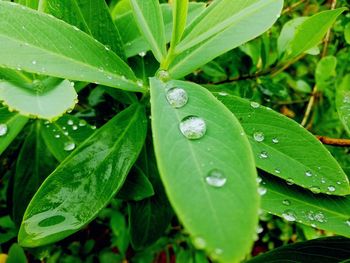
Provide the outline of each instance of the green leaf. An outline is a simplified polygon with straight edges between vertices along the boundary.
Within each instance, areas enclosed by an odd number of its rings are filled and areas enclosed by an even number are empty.
[[[131,5],[133,9],[133,13],[138,26],[143,35],[148,42],[155,57],[159,62],[163,60],[166,55],[166,47],[165,32],[162,14],[159,2],[158,0],[130,0]]]
[[[187,0],[174,0],[173,3],[173,23],[172,38],[170,46],[175,47],[180,41],[186,25],[189,1]]]
[[[16,172],[14,178],[12,194],[12,203],[13,201],[12,211],[13,219],[18,227],[19,226],[23,217],[26,208],[30,200],[46,177],[53,171],[56,166],[56,161],[52,154],[48,151],[40,133],[41,122],[37,121],[32,125],[30,133],[27,136],[20,151],[16,164]]]
[[[39,0],[15,0],[14,2],[18,3],[25,6],[29,7],[36,10],[37,9],[38,9],[39,4]]]
[[[338,88],[337,86],[336,93],[336,106],[340,119],[342,122],[349,136],[350,136],[350,74],[346,74],[339,86]]]
[[[296,221],[306,225],[312,226],[316,228],[328,231],[348,237],[350,237],[350,213],[349,209],[350,201],[350,196],[340,197],[325,195],[316,195],[297,186],[289,185],[282,181],[267,175],[261,175],[262,179],[262,186],[266,189],[266,193],[262,196],[262,209],[268,212],[284,218],[288,221],[292,222]]]
[[[142,152],[139,157],[137,164],[137,166],[141,169],[151,182],[154,188],[154,195],[151,197],[138,202],[128,202],[129,214],[130,236],[133,249],[140,250],[149,246],[155,242],[162,236],[169,225],[173,216],[173,212],[166,195],[161,181],[159,175],[152,145],[145,144]]]
[[[62,239],[77,231],[93,219],[101,209],[107,205],[110,200],[121,187],[128,173],[141,150],[145,138],[147,121],[143,106],[134,104],[117,115],[95,133],[58,166],[55,170],[43,183],[31,201],[25,213],[18,237],[20,245],[27,247],[35,247],[51,243]]]
[[[333,56],[326,56],[321,59],[317,64],[315,75],[316,83],[317,86],[319,91],[324,91],[331,90],[333,93],[334,84],[335,86],[336,69],[337,63],[337,58]]]
[[[345,27],[344,32],[344,36],[347,43],[348,44],[350,44],[350,23],[349,21]]]
[[[21,115],[33,118],[39,118],[51,120],[56,119],[67,111],[73,109],[77,100],[78,95],[75,93],[74,84],[67,80],[49,78],[42,81],[38,80],[33,81],[32,85],[24,85],[20,86],[6,81],[0,81],[0,100],[11,109],[18,111]]]
[[[296,29],[295,36],[290,43],[290,48],[286,54],[290,57],[294,57],[312,48],[321,42],[323,38],[327,32],[331,27],[339,15],[344,12],[347,8],[340,8],[333,10],[329,10],[318,13],[310,17],[306,20]],[[314,29],[317,28],[317,30]]]
[[[80,30],[64,22],[53,17],[24,7],[16,4],[0,1],[0,65],[6,67],[13,69],[20,68],[28,72],[81,81],[94,82],[109,86],[131,91],[145,91],[137,82],[132,70],[113,52],[109,48],[98,42]]]
[[[46,144],[48,148],[58,161],[62,161],[74,150],[91,135],[96,127],[90,125],[84,120],[71,115],[65,115],[53,123],[46,122],[41,125],[41,133]]]
[[[51,14],[60,19],[65,21],[70,24],[75,26],[93,37],[101,43],[111,48],[116,54],[122,58],[125,58],[125,53],[123,49],[123,44],[119,33],[110,15],[107,4],[104,0],[44,0],[43,3],[45,12]]]
[[[350,193],[349,181],[346,175],[337,162],[326,148],[311,134],[297,123],[281,114],[277,113],[254,102],[250,102],[244,99],[229,95],[220,97],[220,93],[215,93],[228,109],[232,111],[240,121],[248,137],[254,152],[257,167],[274,175],[316,192],[326,193],[334,195],[346,195]]]
[[[251,0],[247,1],[241,0],[237,1],[225,0],[213,2],[210,6],[188,26],[182,40],[178,45],[175,51],[177,55],[170,65],[169,70],[170,75],[174,78],[180,78],[212,60],[216,57],[256,37],[269,29],[276,20],[280,13],[283,6],[283,0]]]
[[[152,126],[155,150],[159,171],[169,199],[177,215],[184,225],[186,229],[192,236],[194,244],[201,249],[205,249],[214,259],[218,259],[223,262],[238,262],[249,252],[253,243],[253,235],[256,229],[259,198],[257,192],[255,164],[247,138],[241,135],[243,131],[237,119],[219,102],[206,90],[200,86],[182,81],[171,81],[164,83],[152,77],[151,82],[151,94]],[[189,103],[184,103],[187,94]]]
[[[10,112],[6,108],[2,107],[2,109],[0,106],[0,156],[10,144],[17,136],[23,128],[29,119],[16,113]]]
[[[6,263],[26,263],[28,262],[23,249],[17,244],[13,244],[10,248],[10,249],[8,253],[8,257],[6,261]]]
[[[132,12],[129,11],[117,16],[115,22],[118,28],[122,29],[120,32],[122,39],[126,46],[124,46],[127,57],[130,57],[146,51],[150,50],[150,46],[138,29],[135,19]],[[163,17],[166,37],[166,41],[169,42],[171,38],[172,28],[172,10],[170,4],[161,4],[162,15]],[[205,7],[205,3],[197,3],[191,2],[189,5],[187,17],[187,23],[193,20]],[[119,2],[124,3],[125,1]]]
[[[350,240],[346,238],[340,237],[327,237],[303,242],[299,242],[291,245],[285,246],[275,249],[271,251],[258,256],[248,261],[247,263],[255,263],[278,262],[306,262],[310,263],[331,262],[339,262],[350,257],[349,247],[350,245]]]

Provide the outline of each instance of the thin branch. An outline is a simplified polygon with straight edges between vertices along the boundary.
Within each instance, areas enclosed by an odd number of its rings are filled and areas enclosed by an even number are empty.
[[[293,4],[287,7],[282,11],[282,15],[292,11],[293,10],[297,7],[306,2],[308,0],[300,0],[300,1]]]
[[[350,139],[344,139],[332,138],[325,136],[316,136],[318,140],[324,144],[329,145],[341,147],[349,147],[350,145]]]

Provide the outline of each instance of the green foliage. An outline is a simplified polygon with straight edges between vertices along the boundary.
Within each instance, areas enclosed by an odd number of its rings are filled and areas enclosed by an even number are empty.
[[[226,263],[287,261],[314,262],[345,262],[349,256],[347,250],[350,234],[349,193],[350,103],[349,24],[348,1],[221,0],[192,2],[185,0],[18,0],[13,2],[1,0],[0,5],[0,233],[0,262],[104,262],[191,262],[195,263],[216,262]],[[345,237],[318,238],[336,234]]]

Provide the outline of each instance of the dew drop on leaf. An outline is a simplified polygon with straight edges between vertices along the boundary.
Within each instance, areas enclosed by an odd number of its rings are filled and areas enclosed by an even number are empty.
[[[260,159],[267,159],[269,157],[267,152],[266,151],[262,151],[259,156]]]
[[[274,144],[278,144],[279,143],[279,139],[277,138],[273,138],[272,141]]]
[[[349,219],[345,221],[345,224],[350,227],[350,219]]]
[[[69,125],[73,125],[74,124],[73,120],[68,120],[67,123]]]
[[[170,75],[168,71],[164,70],[160,70],[157,74],[157,76],[161,81],[165,82],[169,80],[170,79]]]
[[[280,169],[277,168],[274,170],[276,174],[280,174],[281,173]]]
[[[258,186],[258,194],[261,196],[265,195],[267,193],[267,189],[264,187],[260,186],[259,188]]]
[[[54,137],[58,139],[59,137],[60,139],[60,134],[56,134]]]
[[[311,171],[309,171],[309,170],[305,172],[305,176],[310,177],[313,175]]]
[[[282,201],[282,204],[286,206],[290,206],[291,202],[287,199],[286,199]]]
[[[142,87],[143,87],[143,81],[141,80],[137,80],[136,82],[137,86]]]
[[[288,185],[293,185],[294,184],[294,180],[291,178],[289,178],[286,180]]]
[[[296,217],[294,212],[291,210],[286,210],[282,213],[282,217],[286,220],[290,222],[292,222],[296,221]]]
[[[265,137],[264,138],[264,133],[262,132],[255,132],[253,135],[254,140],[258,142],[260,142],[264,141]]]
[[[34,59],[32,62],[33,65],[36,65],[37,63],[36,59],[35,61]]]
[[[335,187],[331,185],[332,186],[329,186],[327,187],[328,191],[333,192],[337,189]]]
[[[8,130],[8,126],[5,124],[0,124],[0,137],[3,136],[5,136],[7,134]]]
[[[146,52],[144,51],[140,52],[138,55],[141,57],[145,57],[146,56]]]
[[[74,130],[78,130],[78,126],[77,125],[73,125],[72,128]]]
[[[75,149],[75,143],[73,142],[66,142],[64,145],[64,150],[67,151],[71,151]]]
[[[175,108],[180,108],[184,107],[187,103],[188,101],[188,97],[187,93],[184,89],[175,87],[176,88],[171,88],[167,91],[166,96],[167,100],[171,106],[172,106]]]
[[[86,126],[87,124],[88,123],[84,120],[80,120],[79,122],[79,126],[82,127]]]
[[[260,104],[256,102],[251,102],[250,104],[252,108],[256,108],[255,109],[260,107]]]
[[[320,188],[316,186],[313,186],[309,189],[315,194],[319,194],[321,191],[321,189]]]
[[[208,174],[205,179],[207,184],[211,186],[219,188],[224,186],[225,185],[227,181],[227,177],[224,174],[224,173],[217,169],[212,169]]]
[[[206,241],[201,237],[195,237],[193,240],[193,242],[194,246],[198,249],[204,249],[206,246]]]
[[[229,94],[225,92],[219,92],[218,94],[221,96],[227,96]]]
[[[206,131],[206,125],[205,120],[201,118],[196,116],[187,116],[180,122],[179,127],[182,134],[187,138],[192,140],[201,138],[205,135]]]

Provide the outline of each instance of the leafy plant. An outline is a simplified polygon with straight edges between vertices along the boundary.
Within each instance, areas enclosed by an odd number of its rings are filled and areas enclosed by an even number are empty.
[[[337,148],[326,148],[324,144],[349,146],[348,140],[334,139],[326,136],[340,136],[349,131],[349,69],[345,66],[348,61],[349,17],[341,14],[347,12],[346,3],[336,9],[334,0],[329,7],[315,2],[313,15],[282,16],[291,7],[282,0],[217,0],[208,4],[177,0],[165,3],[155,0],[59,0],[2,1],[0,3],[0,84],[0,151],[3,161],[14,163],[4,168],[4,178],[8,185],[7,201],[14,226],[5,213],[7,235],[1,243],[7,243],[18,230],[18,243],[37,258],[57,262],[62,252],[50,245],[75,234],[83,233],[97,222],[109,224],[113,238],[110,244],[118,251],[98,251],[100,262],[122,262],[125,258],[135,262],[152,262],[156,253],[159,263],[165,250],[165,262],[173,257],[179,262],[240,262],[248,259],[260,230],[261,209],[287,220],[350,238],[349,184],[346,154]],[[280,248],[252,259],[248,262],[262,262],[294,259],[291,254],[321,245],[330,248],[349,245],[346,238],[327,238]],[[89,255],[96,245],[94,239],[83,238],[80,245],[73,243],[69,246],[72,256],[65,263],[78,260],[94,261]],[[304,118],[289,119],[299,108],[286,108],[295,100],[307,102]],[[331,27],[339,18],[342,22],[334,27],[344,34],[338,46],[330,45]],[[14,243],[6,262],[24,257],[22,249]],[[331,116],[336,131],[325,134],[322,116]],[[311,113],[318,93],[324,94],[326,104]],[[330,259],[327,252],[315,248],[310,252],[319,260]],[[316,126],[309,130],[327,135],[317,137],[297,122]],[[346,260],[347,254],[334,256],[332,260]],[[306,65],[315,64],[311,77]],[[322,115],[321,111],[328,108],[334,111]],[[326,56],[329,45],[333,55]],[[293,73],[287,70],[298,64]],[[304,5],[305,0],[291,6]]]

